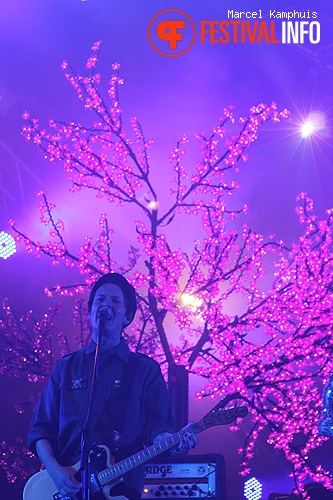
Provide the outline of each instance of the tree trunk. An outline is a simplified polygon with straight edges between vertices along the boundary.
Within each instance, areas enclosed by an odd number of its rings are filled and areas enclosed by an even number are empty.
[[[187,425],[189,416],[189,403],[188,399],[189,387],[189,381],[188,372],[184,366],[173,364],[169,364],[168,373],[168,384],[169,396],[170,396],[173,414],[177,431]]]

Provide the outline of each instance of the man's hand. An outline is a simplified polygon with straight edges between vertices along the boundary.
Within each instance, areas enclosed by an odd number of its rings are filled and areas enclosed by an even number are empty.
[[[190,422],[187,426],[180,431],[181,435],[181,442],[173,449],[175,453],[182,453],[187,451],[193,448],[197,445],[198,441],[198,437],[196,433],[191,429],[193,429],[192,425],[194,425]]]
[[[172,453],[182,453],[189,450],[193,448],[197,445],[198,441],[198,437],[196,433],[192,429],[192,423],[190,423],[180,431],[181,435],[181,440],[179,444],[171,449]],[[163,440],[173,435],[167,432],[163,432],[156,436],[153,443]]]
[[[61,466],[55,458],[51,443],[45,439],[37,440],[36,447],[37,452],[47,471],[60,493],[64,498],[73,496],[80,491],[82,485],[77,481],[72,473],[66,468]]]
[[[73,474],[67,469],[58,465],[57,466],[49,468],[48,472],[58,489],[62,497],[67,497],[65,496],[71,497],[75,496],[75,494],[79,492],[82,486],[75,478]]]

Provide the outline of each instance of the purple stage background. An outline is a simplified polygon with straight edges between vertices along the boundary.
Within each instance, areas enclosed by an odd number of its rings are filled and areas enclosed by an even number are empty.
[[[0,231],[10,231],[7,222],[13,218],[19,227],[37,240],[43,238],[46,233],[40,222],[35,193],[41,189],[57,207],[57,214],[67,227],[66,238],[69,247],[76,250],[86,234],[97,234],[97,222],[100,212],[109,211],[109,221],[115,229],[118,256],[130,241],[125,212],[114,218],[109,206],[86,192],[68,193],[69,184],[61,167],[49,164],[21,135],[24,110],[41,119],[41,125],[46,127],[49,119],[84,121],[85,113],[59,67],[65,58],[79,73],[83,68],[93,42],[102,40],[99,70],[106,84],[111,73],[111,65],[118,61],[124,82],[120,98],[126,121],[138,115],[147,138],[154,140],[151,155],[156,177],[168,166],[169,153],[183,133],[192,138],[196,132],[207,132],[216,125],[224,107],[234,104],[237,116],[245,115],[253,104],[277,102],[279,109],[288,108],[292,116],[278,125],[267,124],[261,131],[259,139],[249,151],[249,160],[239,177],[241,188],[234,200],[249,205],[248,224],[263,235],[275,234],[289,244],[297,238],[300,230],[295,211],[296,195],[305,191],[314,201],[316,214],[320,215],[333,206],[332,117],[332,25],[332,10],[329,0],[284,1],[280,0],[86,0],[9,0],[0,2]],[[159,54],[148,44],[147,29],[152,18],[162,9],[179,9],[187,13],[198,26],[205,19],[227,20],[227,10],[263,11],[263,18],[269,21],[269,10],[317,12],[322,38],[318,44],[302,44],[234,43],[222,44],[196,41],[187,53],[178,57],[166,57]],[[63,267],[51,267],[46,258],[39,260],[27,254],[21,244],[16,254],[6,260],[0,259],[0,299],[7,297],[19,316],[32,308],[36,315],[58,301],[57,297],[49,300],[42,291],[46,285],[73,281],[70,269]],[[225,456],[227,471],[227,500],[242,500],[244,479],[239,474],[239,457],[236,450],[242,445],[242,435],[230,433],[227,428],[217,428],[203,433],[195,453],[220,453]],[[32,413],[16,414],[11,405],[27,400],[32,385],[3,375],[0,380],[3,405],[0,410],[0,439],[9,441],[19,434],[25,436]],[[289,466],[274,449],[261,440],[256,450],[251,474],[264,483],[263,500],[273,491],[290,492],[293,485],[289,477]],[[314,111],[320,118],[322,127],[315,139],[300,139],[300,123]],[[196,402],[194,395],[201,382],[193,377],[190,381],[190,419],[198,420],[210,407],[210,402]],[[4,474],[0,472],[0,498],[20,498],[22,483],[8,484]],[[321,451],[320,461],[332,471],[332,444],[327,442]],[[71,305],[65,305],[61,327],[67,332],[71,327]],[[191,228],[184,227],[182,234],[176,235],[174,240],[191,238]],[[194,139],[189,147],[189,158],[196,158]]]

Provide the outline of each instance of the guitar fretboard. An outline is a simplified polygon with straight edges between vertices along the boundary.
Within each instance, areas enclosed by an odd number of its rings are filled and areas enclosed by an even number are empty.
[[[147,462],[152,458],[168,450],[177,445],[181,442],[182,436],[181,435],[187,431],[183,430],[174,434],[166,439],[157,442],[132,456],[117,463],[113,466],[100,472],[97,474],[98,480],[102,486],[116,479],[136,467]],[[195,423],[193,430],[197,432]]]
[[[246,406],[223,409],[223,403],[226,404],[233,396],[228,396],[201,420],[196,423],[192,422],[186,427],[165,439],[159,441],[137,453],[96,474],[98,482],[102,487],[122,476],[127,472],[140,465],[145,463],[160,454],[169,450],[180,443],[183,437],[189,430],[197,434],[210,427],[223,424],[230,423],[240,416],[244,416],[248,413]]]

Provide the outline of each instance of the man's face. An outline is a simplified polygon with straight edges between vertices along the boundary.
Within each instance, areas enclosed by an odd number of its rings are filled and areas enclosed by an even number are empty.
[[[103,335],[117,344],[120,340],[122,328],[129,322],[127,317],[125,299],[122,291],[120,287],[112,283],[106,283],[97,289],[92,305],[91,311],[89,315],[91,321],[93,333],[93,340],[97,343],[98,340],[100,316],[102,310],[102,317],[105,318],[105,327]]]

